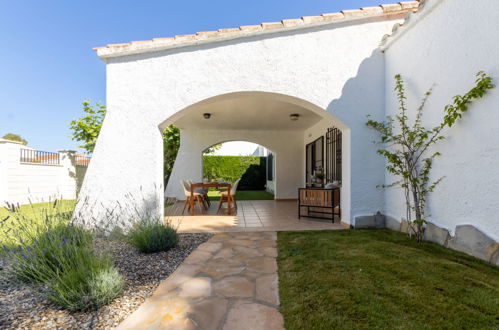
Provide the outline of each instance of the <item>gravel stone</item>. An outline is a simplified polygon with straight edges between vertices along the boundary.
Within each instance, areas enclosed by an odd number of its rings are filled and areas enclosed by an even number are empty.
[[[146,254],[140,252],[122,240],[95,238],[96,250],[108,252],[112,254],[116,266],[125,279],[125,287],[123,295],[117,298],[112,302],[96,311],[84,312],[70,312],[55,305],[39,294],[41,288],[32,286],[17,280],[9,272],[10,268],[5,258],[0,257],[0,329],[7,329],[11,328],[20,329],[112,329],[121,323],[125,318],[136,310],[154,291],[161,281],[170,275],[195,248],[209,239],[213,234],[179,234],[179,245],[165,252]]]

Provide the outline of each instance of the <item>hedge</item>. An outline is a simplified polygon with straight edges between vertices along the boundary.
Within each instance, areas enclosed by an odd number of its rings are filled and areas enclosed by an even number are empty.
[[[241,178],[238,189],[241,190],[264,190],[266,183],[266,157],[250,156],[223,156],[205,155],[204,157],[203,177],[212,180],[224,180],[232,183]]]

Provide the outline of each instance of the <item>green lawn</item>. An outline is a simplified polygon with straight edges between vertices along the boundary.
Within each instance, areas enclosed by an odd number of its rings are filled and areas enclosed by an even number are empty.
[[[40,223],[45,219],[47,215],[51,216],[57,213],[61,213],[72,212],[75,205],[75,200],[58,200],[57,203],[52,202],[44,203],[38,203],[25,205],[21,205],[18,212],[11,212],[4,207],[0,207],[0,247],[4,244],[10,243],[14,240],[17,240],[23,237],[17,237],[19,233],[17,231],[22,225],[33,226]]]
[[[266,191],[236,191],[236,195],[235,197],[237,201],[242,200],[272,200],[274,199],[274,195]],[[210,200],[213,201],[217,201],[220,199],[219,192],[217,191],[209,191],[208,194]]]
[[[387,230],[343,230],[339,231],[279,232],[278,240],[279,291],[286,329],[365,329],[369,328],[400,329],[499,329],[499,268],[477,259],[432,243],[417,243],[401,233]]]

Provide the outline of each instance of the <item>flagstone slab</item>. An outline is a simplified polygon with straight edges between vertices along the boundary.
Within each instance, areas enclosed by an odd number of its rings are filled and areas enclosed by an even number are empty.
[[[274,240],[266,240],[258,242],[258,246],[261,247],[276,247],[276,241]]]
[[[169,318],[163,318],[159,324],[159,329],[166,330],[193,330],[197,328],[194,322],[190,319],[186,317],[182,318],[179,318],[170,320]]]
[[[272,247],[261,247],[263,248],[259,248],[259,252],[260,251],[266,256],[276,258],[277,256],[277,252],[276,248]]]
[[[198,298],[203,297],[207,297],[211,295],[211,278],[207,277],[196,277],[181,284],[180,289],[179,296],[182,297]]]
[[[279,300],[278,287],[278,278],[277,274],[270,274],[268,275],[264,275],[256,279],[256,298],[274,305],[278,306],[280,302]]]
[[[212,252],[216,252],[222,248],[222,243],[212,243],[210,238],[210,241],[204,243],[198,246],[197,250],[198,249],[202,251]]]
[[[259,251],[259,250],[255,248],[251,248],[242,246],[237,246],[233,248],[233,251],[238,255],[244,256],[255,257],[263,256],[263,253]]]
[[[277,309],[261,304],[248,301],[238,301],[229,311],[225,325],[223,327],[224,330],[244,330],[267,329],[277,330],[284,329],[284,322],[282,316]]]
[[[201,269],[201,273],[211,276],[213,278],[217,279],[232,275],[235,275],[240,273],[246,268],[242,266],[240,267],[212,267],[208,266],[206,267]]]
[[[184,320],[186,313],[189,309],[189,305],[187,301],[183,299],[173,298],[161,298],[159,299],[150,299],[140,306],[139,309],[119,325],[117,329],[123,329],[154,328],[165,327],[169,324],[176,324],[176,320]],[[189,322],[185,322],[186,326]]]
[[[214,257],[214,259],[223,258],[230,258],[234,256],[234,252],[232,248],[222,248]]]
[[[262,276],[262,273],[258,272],[250,271],[252,270],[245,269],[244,271],[240,273],[240,275],[253,280],[257,278]]]
[[[225,297],[253,297],[254,283],[250,281],[246,278],[241,276],[231,276],[217,282],[214,286],[215,293],[221,295]]]
[[[193,305],[190,312],[190,317],[198,324],[201,329],[218,329],[222,322],[227,311],[228,303],[228,299],[218,298],[210,298],[212,299],[207,299]]]
[[[230,267],[235,267],[244,266],[244,262],[239,258],[229,257],[231,258],[218,258],[211,260],[210,260],[203,264],[209,267],[219,268]]]
[[[189,280],[194,278],[196,274],[198,274],[201,266],[197,265],[181,264],[175,271],[173,274],[168,277],[168,279],[161,282],[158,287],[153,294],[153,297],[162,296],[166,295],[171,291],[177,288],[181,284]]]
[[[243,239],[233,239],[224,244],[227,246],[247,246],[256,247],[257,245],[256,241],[255,240]]]
[[[185,264],[194,264],[203,263],[207,261],[209,259],[213,257],[213,255],[209,252],[204,251],[200,250],[196,250],[191,253],[184,261]]]
[[[277,271],[277,264],[275,259],[273,258],[266,257],[262,257],[260,258],[256,258],[250,259],[247,263],[247,269],[251,271],[262,273],[276,273]]]

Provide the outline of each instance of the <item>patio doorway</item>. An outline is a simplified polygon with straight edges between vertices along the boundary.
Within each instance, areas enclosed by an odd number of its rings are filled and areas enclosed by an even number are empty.
[[[202,159],[203,165],[203,181],[214,181],[235,183],[239,178],[239,182],[235,197],[237,201],[250,200],[274,200],[275,184],[274,165],[275,159],[274,152],[259,144],[247,141],[228,141],[215,144],[204,150]],[[216,189],[212,189],[208,192],[210,200],[217,201],[220,199],[219,193]]]

